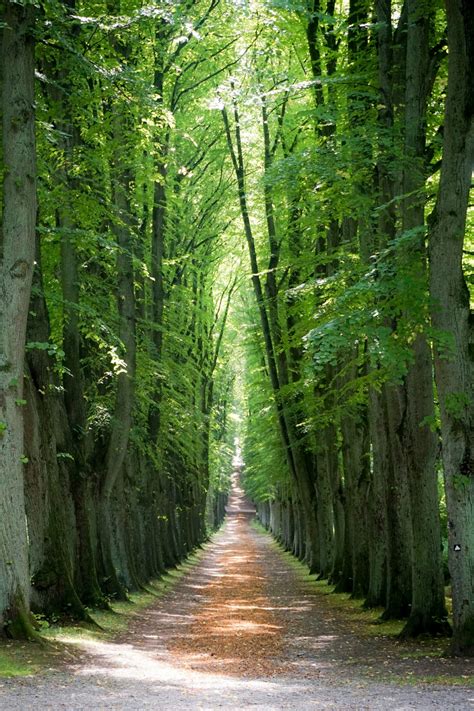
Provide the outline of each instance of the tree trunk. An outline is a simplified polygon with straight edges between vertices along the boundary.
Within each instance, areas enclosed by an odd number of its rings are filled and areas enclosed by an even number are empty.
[[[446,619],[441,563],[441,540],[436,465],[437,444],[435,435],[430,426],[435,417],[433,393],[431,352],[424,335],[419,333],[413,346],[414,359],[405,378],[406,402],[404,443],[407,454],[407,471],[412,513],[412,575],[413,597],[408,621],[402,633],[404,637],[427,633],[437,633],[449,630]],[[424,222],[425,148],[426,118],[426,105],[429,93],[430,58],[429,53],[429,39],[432,20],[426,8],[422,11],[417,0],[408,0],[405,106],[404,126],[405,136],[405,167],[403,179],[404,200],[402,204],[403,230],[415,232],[413,247],[399,259],[401,271],[408,271],[417,293],[423,293],[427,282],[424,234],[416,235],[416,230],[423,232]],[[419,314],[406,314],[407,318],[417,318]]]
[[[111,432],[105,460],[105,470],[99,490],[99,524],[98,528],[102,555],[103,572],[108,579],[117,583],[116,594],[124,598],[125,592],[116,575],[116,569],[120,556],[115,540],[112,510],[113,506],[112,496],[116,482],[124,465],[132,419],[132,411],[134,400],[134,382],[136,365],[135,316],[133,269],[133,260],[130,206],[129,202],[131,177],[129,171],[119,166],[114,181],[114,197],[116,213],[113,227],[117,242],[117,306],[119,317],[119,335],[124,348],[123,359],[125,365],[117,377],[116,396]]]
[[[113,510],[116,505],[114,490],[118,479],[122,474],[128,447],[134,401],[136,364],[136,343],[133,250],[133,226],[131,205],[132,181],[131,161],[126,151],[116,153],[111,168],[112,181],[113,211],[112,231],[116,240],[117,255],[116,259],[117,279],[116,301],[119,320],[119,337],[123,347],[123,365],[117,375],[116,394],[110,436],[105,457],[105,468],[99,486],[99,515],[98,528],[104,576],[109,580],[108,587],[112,585],[114,594],[124,598],[126,593],[120,578],[124,580],[126,576],[120,569],[120,561],[124,559],[124,552],[120,548],[120,542]],[[119,146],[129,140],[127,130],[133,129],[128,107],[118,99],[113,107],[112,137]],[[116,37],[113,43],[120,60],[126,63],[130,53],[129,46]],[[109,0],[108,9],[113,12],[120,12],[120,3],[115,0]],[[126,146],[130,152],[132,146]]]
[[[341,423],[343,464],[344,470],[344,494],[346,533],[346,556],[343,570],[344,574],[338,586],[338,592],[351,592],[353,597],[363,597],[368,592],[369,569],[368,527],[366,512],[366,507],[370,477],[369,444],[367,417],[367,413],[362,406],[359,413],[355,415],[344,416]]]
[[[92,607],[102,607],[107,606],[102,592],[98,574],[97,504],[95,493],[95,482],[90,475],[86,477],[76,476],[72,486],[72,493],[74,501],[76,526],[77,530],[77,561],[75,569],[75,585],[79,596],[85,605]]]
[[[74,448],[62,392],[52,356],[44,349],[33,348],[27,352],[28,375],[26,384],[25,445],[29,461],[25,470],[25,492],[29,542],[30,572],[32,587],[32,607],[43,612],[65,610],[81,619],[90,619],[78,595],[74,583],[76,559],[77,528],[71,491],[71,481],[77,474],[78,464],[73,456]],[[50,341],[50,327],[43,287],[39,233],[37,233],[36,246],[36,264],[27,330],[27,339],[34,343],[46,343]]]
[[[455,653],[474,654],[474,397],[473,318],[469,302],[469,293],[462,269],[462,257],[474,148],[474,5],[468,0],[446,0],[448,27],[448,82],[444,128],[444,139],[440,187],[430,229],[430,291],[432,303],[432,322],[438,336],[435,349],[435,374],[440,405],[444,469],[448,517],[449,564],[452,582],[453,612],[453,644]]]
[[[169,128],[157,146],[157,155],[155,168],[159,178],[154,182],[153,193],[151,255],[151,275],[153,279],[152,292],[151,318],[153,323],[152,340],[153,346],[152,355],[159,368],[161,367],[163,351],[163,319],[165,303],[165,295],[163,267],[166,223],[167,207],[167,169],[166,165],[170,140],[170,133]],[[163,396],[163,388],[161,378],[158,376],[149,413],[149,426],[151,442],[156,444],[160,428],[160,420],[161,400]],[[163,59],[159,51],[154,76],[154,86],[157,93],[159,102],[163,102],[164,77],[162,65]],[[156,38],[158,43],[163,41],[160,35]]]
[[[24,443],[23,404],[23,376],[26,330],[35,253],[36,191],[34,92],[34,8],[7,0],[4,4],[2,53],[3,173],[3,221],[0,248],[1,265],[0,408],[0,627],[6,626],[8,634],[17,637],[31,636],[33,632],[29,619],[29,579],[27,529],[26,530],[23,472]]]
[[[331,445],[328,432],[331,428],[326,428],[320,433],[321,449],[316,455],[317,467],[317,473],[315,485],[317,504],[318,538],[319,548],[319,566],[318,571],[320,579],[328,579],[332,569],[334,553],[334,520],[333,497],[331,474],[331,464],[328,449]]]
[[[383,615],[384,619],[398,619],[408,616],[412,597],[411,573],[412,551],[411,511],[407,473],[407,453],[404,447],[403,434],[406,415],[406,402],[405,391],[402,386],[385,384],[383,390],[388,438],[388,448],[389,454],[386,472],[387,560],[387,591],[386,608]]]
[[[386,481],[382,486],[385,492],[387,584],[385,618],[399,618],[408,614],[411,600],[411,562],[412,558],[411,515],[408,482],[408,455],[403,438],[406,430],[407,400],[405,386],[388,382],[382,385],[380,394],[371,400],[371,406],[375,406],[379,412],[372,414],[383,419],[377,425],[376,435],[378,440],[373,446],[380,448],[384,456],[376,458],[382,466],[373,470]],[[397,37],[392,25],[390,0],[377,0],[376,5],[377,20],[379,24],[377,32],[377,50],[380,100],[378,117],[379,131],[379,155],[377,167],[379,205],[384,206],[379,212],[377,228],[378,248],[383,249],[395,239],[397,222],[395,203],[397,188],[391,163],[396,159],[395,112],[399,103],[399,85],[402,77],[401,64],[397,59]],[[388,316],[384,320],[385,327],[395,334],[398,325],[397,321]],[[403,12],[400,22],[404,22]]]
[[[387,485],[386,472],[389,466],[389,458],[387,434],[387,425],[382,393],[369,389],[369,405],[368,409],[370,438],[372,445],[370,475],[367,500],[368,520],[369,579],[367,595],[365,602],[365,607],[385,606],[387,586],[387,514],[386,500],[387,496]]]

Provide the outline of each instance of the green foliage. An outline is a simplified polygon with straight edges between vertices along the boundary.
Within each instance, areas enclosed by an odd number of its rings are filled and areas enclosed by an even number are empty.
[[[246,492],[256,501],[298,497],[293,448],[306,462],[321,454],[328,428],[333,428],[336,458],[340,458],[342,420],[361,413],[384,384],[403,384],[414,358],[414,343],[426,335],[445,359],[453,356],[452,336],[430,329],[425,224],[405,229],[407,204],[433,205],[438,176],[428,172],[441,156],[441,101],[445,91],[445,66],[434,81],[426,119],[428,145],[425,162],[407,155],[401,86],[389,112],[378,89],[377,23],[352,21],[347,2],[312,13],[299,1],[277,0],[249,7],[225,2],[165,3],[147,6],[133,0],[106,5],[88,0],[77,6],[46,0],[37,19],[37,147],[41,286],[35,286],[34,298],[46,300],[48,335],[27,343],[27,351],[51,360],[49,392],[63,398],[73,379],[84,405],[84,419],[55,455],[64,468],[100,489],[110,443],[122,426],[123,399],[130,400],[124,428],[129,460],[141,466],[123,465],[123,491],[140,501],[150,501],[160,532],[173,526],[179,538],[195,512],[199,521],[228,490],[236,445],[242,446]],[[453,393],[446,406],[452,418],[460,418],[471,403],[466,395]],[[427,171],[424,187],[403,194],[406,170]],[[432,29],[434,46],[444,31],[444,14],[437,13]],[[250,286],[258,281],[263,294],[258,305]],[[431,417],[419,424],[436,430],[438,419]],[[247,246],[251,246],[256,267],[248,267]],[[307,50],[311,27],[315,28],[313,52]],[[133,348],[124,334],[124,321],[131,328]],[[354,40],[363,41],[363,52],[350,47]],[[241,216],[249,218],[244,236]],[[400,69],[394,57],[393,77]],[[8,426],[0,422],[0,437]]]
[[[471,400],[469,394],[460,392],[451,392],[445,399],[445,407],[449,415],[454,419],[463,419],[471,405]]]
[[[49,342],[30,342],[32,341],[26,343],[26,350],[35,350],[46,351],[50,356],[64,357],[64,352],[56,346],[56,344]]]

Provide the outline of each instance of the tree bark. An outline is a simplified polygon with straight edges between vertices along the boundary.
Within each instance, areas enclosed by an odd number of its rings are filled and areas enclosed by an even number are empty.
[[[7,0],[4,4],[2,54],[2,66],[3,94],[2,98],[4,179],[3,190],[3,221],[0,248],[1,267],[0,358],[0,530],[0,626],[5,627],[11,636],[20,637],[31,636],[33,632],[29,620],[29,581],[27,533],[26,529],[23,472],[24,441],[23,404],[23,374],[26,330],[35,253],[36,191],[34,91],[34,8]]]
[[[30,571],[32,590],[32,606],[37,610],[44,612],[64,610],[80,619],[91,620],[79,597],[74,583],[77,559],[75,553],[77,547],[78,530],[71,490],[72,479],[76,479],[79,465],[74,456],[73,435],[70,429],[64,401],[64,396],[52,357],[45,349],[33,348],[27,351],[27,363],[25,423],[25,447],[29,460],[25,469],[25,493],[28,528]],[[49,343],[51,335],[47,307],[44,295],[39,233],[36,239],[36,263],[27,329],[27,340],[36,343]]]
[[[412,601],[409,618],[402,633],[403,637],[450,631],[446,616],[441,561],[441,539],[436,464],[437,445],[436,436],[430,425],[435,418],[433,393],[431,352],[424,334],[418,334],[412,348],[414,357],[405,379],[406,401],[405,436],[408,465],[407,469],[412,515]],[[419,237],[415,234],[413,247],[402,258],[401,270],[408,269],[414,284],[424,291],[427,278],[424,237],[424,204],[426,129],[426,105],[428,100],[430,67],[429,42],[432,15],[415,0],[407,0],[407,42],[404,131],[405,135],[405,168],[403,178],[404,200],[402,204],[402,218],[404,232],[421,230]],[[418,315],[407,314],[408,318]]]
[[[431,219],[429,250],[431,308],[432,321],[438,339],[435,345],[435,375],[440,405],[444,469],[448,517],[449,564],[452,583],[453,611],[453,645],[455,653],[474,654],[474,386],[473,315],[470,310],[469,293],[463,272],[462,255],[474,152],[474,5],[468,0],[446,0],[448,28],[448,84],[445,110],[444,137],[440,187],[434,212]]]
[[[114,181],[114,198],[116,213],[113,228],[117,243],[117,306],[119,317],[119,336],[123,346],[123,356],[124,366],[117,377],[116,396],[110,437],[105,460],[105,469],[100,486],[99,525],[98,529],[102,555],[102,562],[105,575],[114,587],[114,594],[126,597],[123,585],[116,574],[121,557],[117,543],[113,512],[113,494],[115,486],[124,464],[128,446],[134,400],[136,361],[135,314],[131,212],[129,200],[131,179],[130,172],[122,166],[117,166]]]
[[[366,599],[364,605],[369,608],[385,605],[387,597],[387,511],[386,503],[387,495],[387,481],[386,472],[389,465],[389,459],[386,416],[383,404],[383,394],[371,388],[369,392],[368,414],[370,438],[372,447],[370,472],[367,501],[368,520],[369,580]]]
[[[344,495],[346,538],[346,554],[343,571],[343,576],[338,586],[337,592],[351,592],[354,598],[362,597],[368,592],[369,568],[368,527],[366,508],[370,478],[369,441],[367,409],[361,405],[358,413],[343,416],[341,422],[342,444],[342,454],[344,474]]]

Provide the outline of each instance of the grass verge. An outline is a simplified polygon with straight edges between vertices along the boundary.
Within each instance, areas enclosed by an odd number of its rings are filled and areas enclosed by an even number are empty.
[[[194,551],[175,569],[171,569],[160,579],[147,584],[147,592],[129,593],[130,602],[109,602],[113,611],[89,610],[90,615],[100,627],[72,621],[66,624],[49,624],[41,620],[43,644],[5,640],[0,640],[0,679],[27,676],[58,669],[67,661],[72,662],[80,656],[79,647],[74,647],[74,638],[79,642],[86,640],[110,640],[126,630],[136,616],[143,610],[151,606],[171,589],[201,560],[207,549],[209,542]]]
[[[341,669],[356,668],[361,675],[399,684],[424,684],[474,687],[473,669],[471,660],[452,657],[450,650],[450,639],[446,637],[421,637],[411,640],[400,640],[398,637],[405,624],[405,620],[381,620],[382,608],[364,609],[362,599],[353,599],[349,593],[334,593],[334,587],[325,580],[317,580],[314,575],[309,574],[307,566],[287,551],[256,521],[252,526],[259,532],[269,536],[273,547],[295,573],[305,594],[317,596],[321,599],[317,607],[327,611],[328,616],[334,618],[335,634],[347,635],[352,633],[360,642],[357,655],[341,660]],[[370,644],[377,639],[379,644]]]

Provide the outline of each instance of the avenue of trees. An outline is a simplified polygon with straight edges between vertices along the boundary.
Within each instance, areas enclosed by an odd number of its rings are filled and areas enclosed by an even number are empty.
[[[383,610],[383,618],[407,618],[402,635],[450,634],[444,585],[451,587],[453,651],[474,653],[474,490],[473,325],[469,290],[474,250],[469,202],[474,154],[474,6],[467,0],[294,0],[143,2],[139,0],[10,0],[2,3],[2,184],[0,387],[0,624],[10,636],[33,636],[34,612],[64,611],[87,620],[89,608],[122,598],[179,561],[222,521],[235,436],[242,437],[246,486],[263,524],[319,577]]]
[[[77,3],[4,2],[2,54],[3,109],[3,209],[0,524],[0,618],[9,636],[32,635],[28,612],[62,610],[87,619],[90,606],[107,606],[110,599],[121,599],[179,561],[221,521],[233,450],[233,424],[229,417],[232,379],[222,338],[236,277],[219,278],[218,269],[224,250],[226,176],[212,154],[219,133],[199,111],[208,75],[215,71],[212,55],[204,65],[197,27],[208,19],[214,7],[142,6],[138,3]],[[207,52],[218,56],[217,31],[209,21]]]

